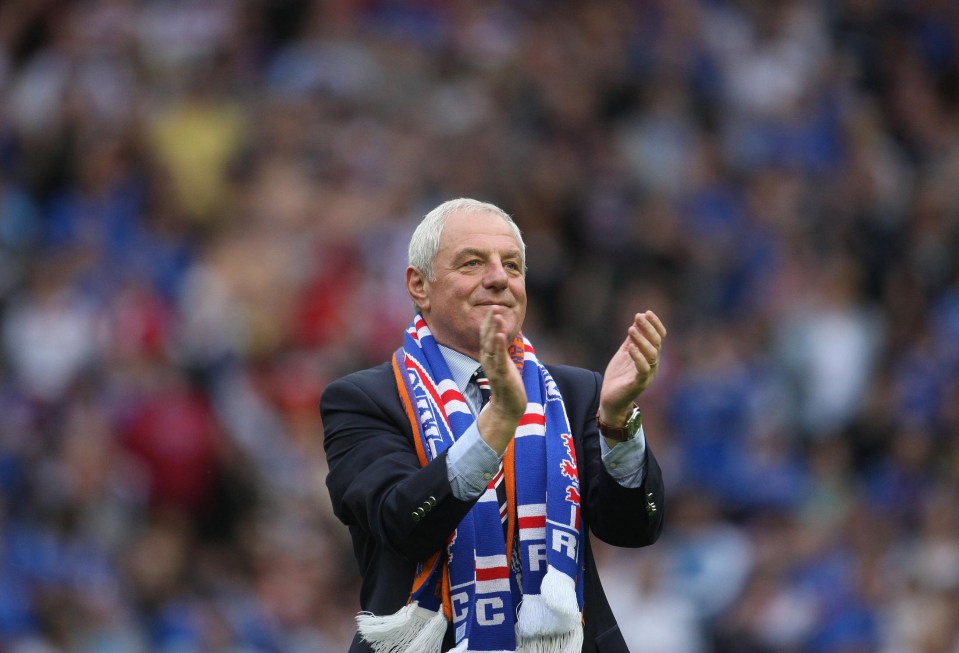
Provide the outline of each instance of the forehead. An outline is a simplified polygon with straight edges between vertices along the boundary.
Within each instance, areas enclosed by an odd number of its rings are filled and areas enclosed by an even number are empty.
[[[500,249],[511,248],[519,249],[519,244],[512,228],[500,215],[486,211],[461,212],[450,215],[445,224],[440,239],[440,250],[456,249],[468,247],[488,248],[493,247]]]

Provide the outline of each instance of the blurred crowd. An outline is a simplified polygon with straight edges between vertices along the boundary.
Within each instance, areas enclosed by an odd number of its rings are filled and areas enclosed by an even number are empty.
[[[530,308],[525,330],[544,360],[602,369],[635,310],[655,309],[670,330],[661,376],[642,400],[648,439],[663,463],[667,489],[666,529],[659,544],[633,552],[597,546],[610,598],[633,653],[958,653],[959,637],[959,4],[952,0],[499,0],[4,0],[0,16],[0,650],[12,653],[326,653],[346,650],[357,608],[357,573],[346,529],[331,516],[317,398],[331,378],[387,359],[412,314],[402,283],[407,239],[421,215],[446,198],[468,196],[496,203],[516,217],[528,244]]]

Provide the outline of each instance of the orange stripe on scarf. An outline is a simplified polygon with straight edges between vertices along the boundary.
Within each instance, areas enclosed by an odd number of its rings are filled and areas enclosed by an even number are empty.
[[[507,496],[507,504],[508,508],[507,513],[507,530],[506,547],[507,555],[510,556],[513,549],[513,545],[516,528],[516,483],[514,459],[514,445],[512,440],[511,440],[504,454],[503,463]]]
[[[407,392],[403,376],[396,357],[392,361],[392,365],[400,399],[413,432],[413,440],[421,467],[425,467],[428,463],[421,436],[419,422],[413,409],[412,402]],[[446,552],[438,551],[422,564],[419,572],[414,580],[410,594],[411,598],[431,577],[439,557]],[[445,568],[446,563],[444,560],[442,574],[443,610],[448,621],[452,621],[452,607],[448,577]]]
[[[413,408],[411,399],[408,395],[404,378],[396,357],[394,356],[392,361],[392,365],[399,395],[405,412],[410,423],[413,433],[413,439],[416,449],[418,459],[421,467],[425,467],[428,463],[422,440],[420,429],[420,425]]]

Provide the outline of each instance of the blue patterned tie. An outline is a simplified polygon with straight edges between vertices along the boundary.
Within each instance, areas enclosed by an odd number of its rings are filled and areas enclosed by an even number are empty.
[[[504,481],[504,472],[501,464],[498,472],[491,482],[495,487],[500,510],[501,520],[505,534],[508,525],[507,518],[508,513],[507,502],[506,489]],[[478,368],[471,378],[471,382],[475,383],[480,391],[481,401],[481,409],[489,402],[491,394],[489,382],[482,368]]]

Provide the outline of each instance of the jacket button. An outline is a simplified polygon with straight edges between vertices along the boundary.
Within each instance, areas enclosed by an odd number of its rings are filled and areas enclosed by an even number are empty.
[[[425,518],[426,511],[421,507],[415,511],[416,516],[417,514],[418,516],[418,520],[423,518],[424,516]]]
[[[421,516],[419,515],[417,510],[417,512],[413,512],[411,516],[414,522],[418,522],[421,520]]]
[[[437,503],[435,497],[431,495],[426,501],[426,503],[430,508],[435,507],[436,503]]]

